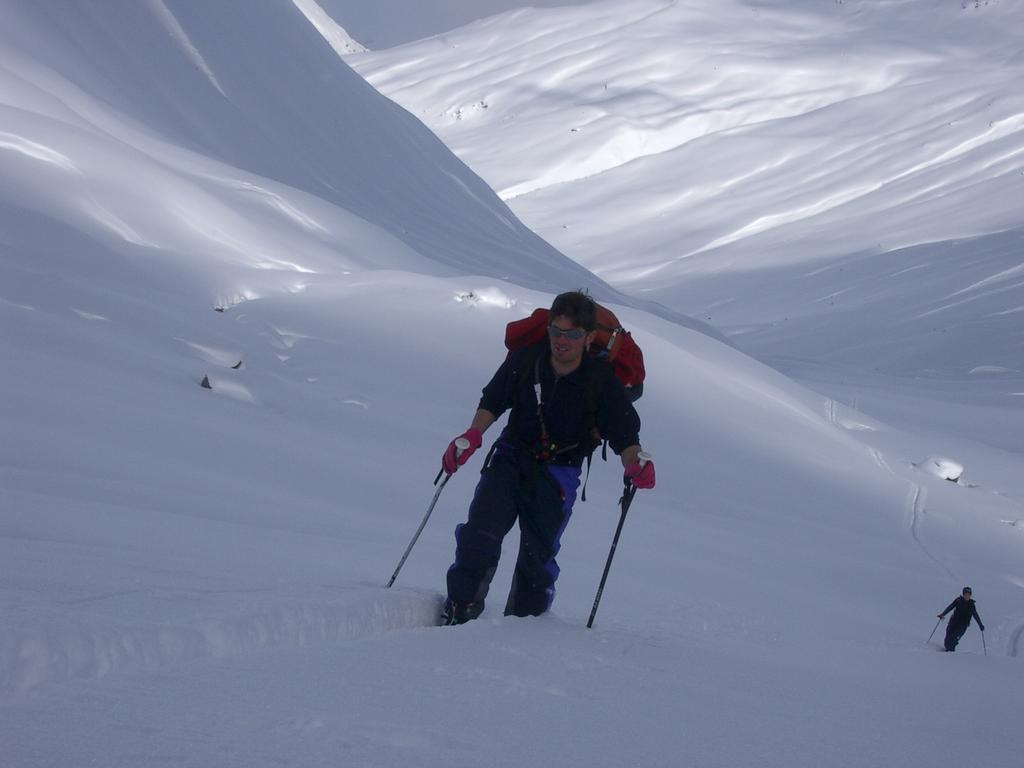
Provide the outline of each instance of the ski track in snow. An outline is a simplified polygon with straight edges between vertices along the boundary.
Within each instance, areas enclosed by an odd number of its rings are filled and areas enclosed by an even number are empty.
[[[905,507],[909,521],[909,533],[916,546],[924,553],[926,557],[935,563],[951,578],[956,580],[955,574],[923,544],[919,532],[921,518],[925,510],[926,489],[916,483],[908,481],[910,486],[905,503]],[[898,476],[879,450],[871,445],[867,447],[874,461],[879,467],[894,476]],[[846,429],[846,425],[841,422],[837,412],[837,402],[829,397],[827,401],[827,419],[833,426]]]
[[[874,461],[881,469],[885,470],[891,474],[895,475],[895,473],[890,466],[880,451],[873,447],[869,447],[869,450]]]
[[[956,576],[941,560],[931,553],[921,540],[919,533],[920,520],[925,510],[925,501],[928,492],[919,485],[911,483],[907,498],[908,515],[911,521],[909,528],[911,537],[920,550],[931,560],[935,563],[953,580],[957,580]]]
[[[905,507],[909,521],[908,529],[911,537],[915,544],[925,555],[929,559],[935,563],[951,578],[956,580],[955,574],[923,544],[919,532],[921,518],[925,510],[926,489],[916,483],[908,481],[910,485],[905,502]],[[837,412],[837,402],[829,397],[826,402],[827,412],[826,416],[830,424],[838,428],[849,429],[846,425],[842,423]],[[866,446],[877,466],[894,476],[898,476],[879,450],[872,446]]]
[[[274,602],[271,596],[262,597],[263,602],[229,617],[224,613],[237,610],[238,595],[218,613],[207,607],[208,614],[177,623],[140,621],[134,625],[108,620],[100,613],[88,613],[0,632],[0,690],[25,691],[47,683],[59,683],[74,679],[100,679],[112,673],[159,669],[205,657],[227,658],[266,648],[282,648],[341,643],[395,631],[436,626],[441,597],[437,594],[405,590],[373,591],[368,587],[346,600],[324,596],[319,600]],[[93,603],[125,594],[104,594],[90,599]]]
[[[927,491],[920,485],[908,480],[909,487],[905,503],[906,515],[909,521],[908,529],[912,540],[915,544],[925,555],[929,559],[938,565],[951,579],[956,580],[956,576],[941,560],[931,553],[922,541],[919,532],[922,515],[925,511],[925,503],[927,496]],[[871,456],[878,466],[894,476],[898,475],[886,460],[881,452],[872,446],[868,446]],[[830,400],[830,421],[835,419],[835,402]]]
[[[906,499],[905,507],[909,521],[909,533],[916,546],[931,560],[952,578],[956,577],[945,564],[931,553],[921,540],[919,533],[920,520],[923,513],[926,496],[926,491],[918,484],[911,482]],[[866,446],[876,465],[893,476],[898,476],[880,451],[872,446]],[[841,428],[847,428],[840,420],[837,413],[837,405],[835,400],[830,398],[827,402],[827,418],[832,425]]]
[[[1024,636],[1024,623],[1016,627],[1011,634],[1008,643],[1007,655],[1011,657],[1017,657],[1019,652],[1019,647],[1022,636]]]

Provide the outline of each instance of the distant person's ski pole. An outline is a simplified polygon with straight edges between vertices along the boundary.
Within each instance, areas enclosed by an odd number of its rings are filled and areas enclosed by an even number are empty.
[[[630,481],[626,481],[622,496],[620,500],[621,514],[600,582],[591,613],[587,625],[587,629],[592,627],[614,556],[627,513],[638,488]],[[637,457],[642,468],[650,459],[651,455],[642,451]]]
[[[943,619],[939,618],[936,624],[928,638],[926,644],[931,642],[932,638],[937,630]]]
[[[393,584],[412,550],[429,519],[442,491],[452,475],[444,473],[443,467],[434,480],[434,485],[438,485],[442,475],[445,474],[444,480],[440,482],[425,515],[410,542],[390,579],[387,583],[386,588],[390,588]],[[470,447],[469,440],[460,437],[455,442],[457,456]]]

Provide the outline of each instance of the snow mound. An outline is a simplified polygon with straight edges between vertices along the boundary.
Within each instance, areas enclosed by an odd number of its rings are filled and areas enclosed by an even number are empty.
[[[230,657],[265,648],[303,647],[358,639],[396,630],[435,626],[440,609],[440,595],[406,590],[385,591],[368,587],[327,590],[315,597],[257,593],[208,596],[156,595],[161,604],[177,599],[181,614],[173,620],[164,615],[152,620],[124,621],[122,612],[109,614],[110,619],[92,609],[88,613],[69,610],[55,612],[51,622],[19,627],[0,634],[0,689],[27,690],[42,684],[78,678],[101,678],[112,673],[162,668],[204,657]],[[132,600],[128,595],[108,595],[95,598],[119,606]]]
[[[960,482],[964,477],[965,469],[963,465],[952,459],[940,457],[929,457],[927,460],[917,465],[919,470],[938,478],[954,482]]]

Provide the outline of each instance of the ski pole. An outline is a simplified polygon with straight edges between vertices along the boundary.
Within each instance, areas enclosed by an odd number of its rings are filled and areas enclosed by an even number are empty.
[[[942,618],[940,617],[928,638],[926,644],[930,642],[936,631],[941,623]]]
[[[635,485],[630,481],[626,481],[623,494],[620,500],[621,514],[614,536],[587,625],[588,629],[592,627],[610,569],[627,513],[637,490]],[[650,459],[650,455],[642,451],[637,457],[642,468]]]
[[[987,644],[985,640],[985,634],[983,629],[981,633],[983,643],[984,655],[987,656]]]
[[[442,491],[452,476],[448,473],[438,487],[428,508],[425,515],[410,542],[391,577],[387,583],[386,588],[390,588],[393,584],[422,532],[425,527]],[[455,440],[456,452],[456,459],[464,451],[470,447],[469,441],[465,438],[460,437]],[[443,467],[434,480],[434,485],[437,485],[444,471]]]

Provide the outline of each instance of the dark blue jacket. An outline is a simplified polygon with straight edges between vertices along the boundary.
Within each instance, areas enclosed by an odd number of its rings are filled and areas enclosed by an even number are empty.
[[[549,343],[545,342],[515,351],[509,355],[483,390],[479,406],[499,417],[510,409],[509,423],[498,440],[530,451],[541,447],[542,423],[546,427],[550,443],[555,446],[556,462],[579,465],[595,446],[590,433],[594,426],[617,454],[631,445],[639,444],[640,419],[625,390],[608,363],[585,354],[580,367],[567,376],[557,377],[551,365]],[[535,385],[538,377],[540,382],[542,410],[539,414]]]
[[[939,615],[943,617],[952,610],[953,614],[950,620],[950,625],[966,628],[969,625],[972,618],[976,621],[981,631],[984,631],[984,626],[977,612],[974,599],[966,599],[962,596],[957,598]]]

